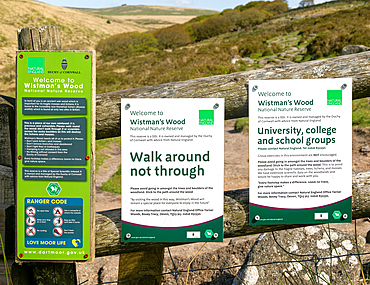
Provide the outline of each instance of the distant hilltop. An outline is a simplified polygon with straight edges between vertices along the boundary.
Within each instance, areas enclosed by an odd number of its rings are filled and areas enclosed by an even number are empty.
[[[156,6],[149,6],[140,4],[138,5],[132,5],[122,4],[116,7],[94,9],[86,8],[78,8],[81,10],[92,13],[100,15],[110,16],[119,15],[159,15],[167,16],[171,15],[182,16],[200,16],[214,14],[219,13],[219,11],[213,10],[198,9],[192,8],[178,7]]]

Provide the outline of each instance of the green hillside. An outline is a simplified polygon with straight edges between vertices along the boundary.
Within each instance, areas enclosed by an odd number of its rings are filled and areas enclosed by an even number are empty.
[[[97,46],[97,50],[100,54],[100,59],[97,71],[97,89],[98,93],[137,87],[191,79],[261,68],[268,66],[277,66],[295,62],[300,62],[338,56],[345,45],[356,44],[370,46],[370,5],[362,1],[334,2],[272,14],[280,9],[281,1],[268,2],[256,1],[233,10],[224,11],[220,14],[209,17],[200,17],[182,25],[178,25],[155,31],[151,34],[127,34],[116,35],[100,42]],[[249,57],[249,59],[232,62],[232,57],[240,59]]]
[[[78,9],[83,11],[93,13],[99,15],[104,15],[108,16],[117,15],[159,15],[168,16],[172,15],[177,16],[181,15],[184,16],[197,16],[213,14],[218,13],[218,11],[210,10],[197,9],[174,7],[151,6],[137,5],[127,5],[121,6],[111,8],[91,9]]]

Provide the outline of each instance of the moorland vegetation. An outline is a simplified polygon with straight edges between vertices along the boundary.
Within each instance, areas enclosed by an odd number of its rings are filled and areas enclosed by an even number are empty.
[[[278,64],[273,57],[289,61],[299,62],[336,56],[340,55],[343,47],[352,44],[370,46],[370,5],[363,1],[334,1],[323,4],[289,10],[286,2],[276,0],[271,2],[255,1],[229,9],[213,15],[202,15],[182,25],[175,25],[164,28],[143,33],[123,33],[101,40],[96,47],[99,57],[97,68],[97,93],[184,80],[254,69],[263,68],[262,59],[269,57],[269,62]],[[248,57],[253,61],[246,61],[240,60],[236,63],[231,62],[231,56]],[[298,54],[290,55],[291,49],[299,50]]]

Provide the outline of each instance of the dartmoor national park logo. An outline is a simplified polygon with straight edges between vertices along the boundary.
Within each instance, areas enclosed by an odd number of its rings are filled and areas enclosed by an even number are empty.
[[[45,72],[45,61],[44,57],[28,57],[28,74],[44,74]]]
[[[214,125],[214,110],[199,110],[199,125]]]
[[[327,90],[327,105],[342,105],[342,90]]]

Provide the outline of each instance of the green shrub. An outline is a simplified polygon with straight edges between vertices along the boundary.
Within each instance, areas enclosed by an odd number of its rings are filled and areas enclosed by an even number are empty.
[[[225,17],[229,19],[234,25],[238,25],[238,24],[240,21],[241,14],[240,11],[236,10],[230,10],[226,12],[222,15]]]
[[[273,53],[281,53],[282,51],[282,50],[281,46],[275,43],[271,43],[271,48]]]
[[[240,17],[240,21],[237,26],[246,27],[251,27],[259,24],[272,15],[272,14],[267,12],[263,10],[261,11],[254,8],[246,10],[245,10],[241,13]]]
[[[121,193],[121,166],[120,164],[118,171],[114,174],[112,178],[105,182],[101,188],[102,190],[114,193]]]
[[[224,10],[220,13],[220,15],[224,15],[226,13],[230,11],[233,11],[234,9],[229,8]]]
[[[267,49],[264,49],[262,53],[262,57],[273,55],[273,51],[269,48],[265,48]]]
[[[253,9],[264,10],[273,14],[279,14],[283,12],[288,10],[288,5],[284,1],[278,0],[276,0],[271,2],[267,1],[254,1],[250,2],[245,5],[240,5],[234,8],[234,10],[238,10],[242,12],[249,9]]]
[[[370,98],[363,98],[361,99],[353,100],[352,103],[352,125],[354,126],[358,125],[357,126],[361,128],[368,127],[370,126],[370,118],[369,114],[370,108]]]
[[[336,42],[336,36],[330,33],[326,33],[326,34],[319,35],[315,37],[312,41],[307,47],[307,52],[311,55],[313,55],[318,58],[325,56],[328,56],[333,48]]]
[[[244,118],[240,118],[235,121],[234,130],[237,132],[249,132],[245,129],[249,126],[249,117],[242,117]]]
[[[118,34],[102,40],[97,44],[96,50],[102,54],[102,58],[106,60],[110,60],[120,58],[126,58],[132,56],[144,54],[154,51],[158,50],[158,42],[156,38],[151,34],[142,33],[136,32],[126,33]]]
[[[235,9],[240,11],[241,12],[245,10],[253,8],[261,7],[266,3],[263,1],[252,1],[250,2],[245,5],[240,5],[234,8]]]
[[[269,54],[272,54],[272,52],[268,47],[268,45],[266,41],[260,36],[254,36],[252,37],[246,37],[246,39],[243,44],[243,45],[240,46],[240,53],[242,57],[251,57],[259,55],[260,56],[265,56]]]
[[[263,10],[264,10],[273,14],[273,15],[280,14],[288,10],[288,4],[282,1],[273,1],[264,7]]]
[[[192,27],[193,31],[193,35],[195,36],[197,41],[203,40],[206,39],[225,33],[234,28],[233,24],[227,17],[223,16],[220,16],[216,17],[212,17],[208,19],[207,19],[203,22],[195,23]]]
[[[174,25],[172,26],[157,30],[153,33],[154,36],[158,41],[159,48],[162,49],[174,48],[179,46],[183,46],[191,42],[191,38],[189,34],[184,28],[182,25]]]
[[[216,15],[214,14],[212,15],[202,15],[192,19],[187,23],[194,23],[203,21],[204,19],[212,17],[217,16],[217,13]]]

